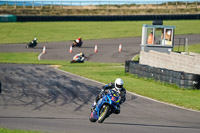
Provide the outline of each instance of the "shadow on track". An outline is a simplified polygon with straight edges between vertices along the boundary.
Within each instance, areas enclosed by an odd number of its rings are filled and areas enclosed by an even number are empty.
[[[74,104],[77,106],[73,106],[73,111],[80,111],[82,107],[93,101],[94,96],[99,93],[99,88],[80,81],[80,79],[76,77],[77,79],[73,78],[73,79],[65,75],[45,66],[39,65],[14,65],[4,64],[6,65],[1,65],[0,70],[0,76],[1,74],[0,80],[4,81],[3,88],[5,88],[0,96],[0,108],[7,108],[10,106],[21,106],[25,107],[28,106],[32,108],[32,110],[41,110],[44,106],[57,107]]]
[[[136,126],[151,127],[156,127],[171,128],[185,128],[190,129],[188,128],[195,129],[200,129],[199,127],[195,127],[183,126],[176,126],[164,125],[160,125],[154,124],[156,125],[152,124],[141,124],[127,123],[118,123],[104,122],[104,124],[119,125],[123,125],[130,126],[131,125]]]
[[[85,118],[71,118],[73,117],[69,118],[66,118],[62,117],[63,118],[55,117],[14,117],[4,116],[0,116],[0,119],[44,119],[45,121],[45,119],[49,120],[47,119],[52,120],[89,120]]]
[[[91,47],[87,46],[89,47],[80,47],[83,48],[89,48],[94,49],[95,46]]]

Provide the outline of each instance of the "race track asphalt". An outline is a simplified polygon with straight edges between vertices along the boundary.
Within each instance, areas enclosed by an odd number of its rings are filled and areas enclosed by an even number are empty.
[[[200,113],[186,110],[156,102],[128,93],[127,96],[127,100],[121,107],[121,112],[118,116],[114,114],[105,120],[103,124],[95,123],[91,123],[89,120],[90,108],[94,98],[99,92],[103,84],[96,82],[77,76],[67,73],[62,72],[51,67],[43,65],[31,65],[9,64],[0,64],[0,79],[2,82],[2,93],[0,96],[0,127],[15,129],[37,130],[58,133],[112,133],[120,133],[124,132],[131,133],[135,132],[138,133],[184,133],[200,133]]]
[[[39,43],[38,46],[33,49],[31,48],[27,49],[25,48],[26,44],[0,44],[0,52],[36,52],[41,53],[44,45],[46,48],[46,53],[48,53],[43,55],[42,54],[41,59],[60,60],[64,60],[68,61],[72,60],[73,56],[78,53],[83,52],[87,58],[86,61],[99,62],[123,63],[127,60],[131,60],[134,56],[140,52],[141,48],[140,46],[141,42],[141,37],[133,37],[129,38],[108,39],[90,40],[83,40],[83,46],[80,48],[75,47],[72,49],[72,53],[69,52],[72,41],[61,42],[43,43]],[[189,44],[195,44],[200,43],[200,34],[198,35],[176,35],[175,38],[175,42],[177,45],[178,41],[176,38],[183,38],[187,37],[188,39]],[[120,43],[121,45],[122,43],[122,52],[118,52]],[[97,53],[94,52],[94,48],[96,44],[97,45],[98,51]],[[39,37],[38,40],[39,41]]]
[[[68,73],[61,71],[49,66],[43,65],[21,64],[0,64],[0,79],[2,82],[2,92],[0,95],[0,127],[5,127],[13,129],[17,129],[36,130],[57,133],[120,133],[124,132],[129,133],[200,133],[200,112],[183,109],[144,98],[134,94],[128,93],[127,96],[127,100],[121,107],[121,112],[118,116],[114,114],[105,120],[103,124],[95,123],[91,123],[89,120],[90,108],[95,97],[99,92],[103,84]],[[26,49],[24,44],[12,44],[8,45],[0,45],[0,52],[18,52],[20,51],[41,52],[40,45],[34,49]],[[67,44],[63,43],[53,43],[47,44],[47,50],[57,51],[64,50],[59,47],[64,46],[69,47],[70,42]],[[84,41],[83,50],[89,49],[94,50],[87,45],[87,41]],[[56,58],[67,60],[68,57],[58,54]],[[93,40],[89,40],[88,45],[94,44],[102,41]],[[117,47],[120,42],[124,43],[123,40],[119,42],[120,38],[116,43],[111,41],[112,45]],[[124,55],[122,62],[135,54],[128,53],[128,57]],[[101,51],[106,44],[101,43],[99,51],[97,54],[101,54]],[[98,59],[94,60],[100,62],[102,58],[106,58],[103,55],[99,55]],[[98,57],[94,56],[90,56],[88,60],[92,61]],[[47,54],[43,58],[47,58],[51,51],[47,51]],[[111,62],[115,56],[110,59],[110,55],[107,60]],[[67,50],[65,55],[72,55]],[[108,42],[113,39],[102,39]],[[133,48],[137,54],[137,48],[138,47]],[[73,54],[76,50],[80,50],[79,48],[75,48]],[[130,37],[130,42],[132,43],[131,39],[135,40]],[[124,40],[128,40],[126,37]],[[107,46],[113,49],[113,47]],[[91,54],[86,52],[89,55]]]

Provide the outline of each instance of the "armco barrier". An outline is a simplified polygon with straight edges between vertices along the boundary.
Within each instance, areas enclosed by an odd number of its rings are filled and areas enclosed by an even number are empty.
[[[162,82],[173,84],[175,84],[180,87],[182,88],[195,89],[200,89],[200,75],[196,74],[193,74],[179,71],[175,71],[163,68],[159,68],[146,65],[139,64],[139,62],[135,61],[129,61],[129,60],[125,62],[125,72],[137,75],[137,76],[142,77],[150,78],[161,81]]]
[[[14,15],[0,15],[0,22],[16,22],[16,18],[18,18]]]
[[[17,21],[20,22],[37,21],[132,21],[149,20],[181,20],[200,19],[200,14],[185,14],[181,15],[111,15],[93,16],[17,16]]]

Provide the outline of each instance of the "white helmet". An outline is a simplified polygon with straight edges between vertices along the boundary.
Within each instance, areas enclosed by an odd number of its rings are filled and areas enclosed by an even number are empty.
[[[171,36],[169,35],[171,35],[171,30],[169,30],[168,32],[167,30],[167,35]]]
[[[79,43],[79,41],[80,40],[76,39],[76,42]]]
[[[115,81],[115,88],[119,90],[121,90],[123,87],[123,80],[121,78],[117,78]]]
[[[35,37],[34,40],[35,41],[38,39]]]
[[[78,55],[83,56],[83,53],[82,52]]]

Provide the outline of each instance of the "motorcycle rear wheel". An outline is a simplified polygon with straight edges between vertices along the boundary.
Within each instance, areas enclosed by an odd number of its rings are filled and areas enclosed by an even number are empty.
[[[103,123],[103,122],[107,117],[109,114],[108,115],[110,108],[110,106],[108,105],[103,105],[103,106],[100,111],[100,115],[98,119],[98,123]]]

